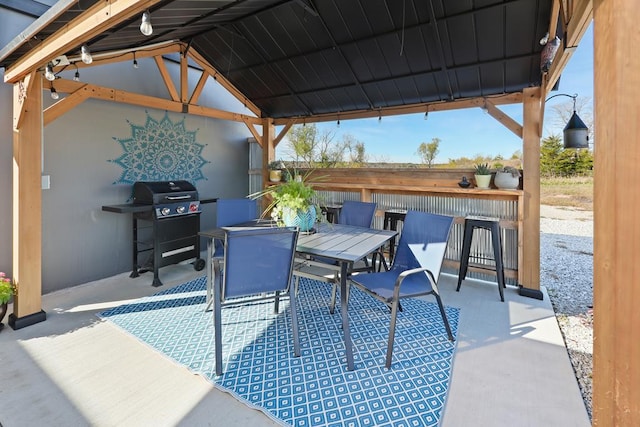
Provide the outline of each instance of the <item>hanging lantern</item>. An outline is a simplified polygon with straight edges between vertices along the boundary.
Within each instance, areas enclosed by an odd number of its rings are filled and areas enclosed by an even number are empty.
[[[564,149],[570,148],[573,149],[588,148],[589,131],[587,127],[577,114],[574,108],[572,116],[565,127],[563,132],[564,140]],[[575,104],[575,98],[574,100],[574,106]]]
[[[563,131],[564,147],[566,149],[575,149],[588,148],[589,130],[585,124],[576,113],[576,102],[577,94],[572,95],[564,94],[556,94],[546,99],[545,102],[546,102],[555,97],[560,96],[566,96],[573,99],[573,113]]]

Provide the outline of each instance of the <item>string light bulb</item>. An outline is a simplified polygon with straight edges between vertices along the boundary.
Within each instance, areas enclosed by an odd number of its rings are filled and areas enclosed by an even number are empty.
[[[549,32],[548,32],[539,40],[539,44],[543,46],[546,45],[549,39]]]
[[[82,45],[81,50],[81,59],[83,63],[87,64],[87,65],[92,63],[93,62],[93,58],[92,57],[91,52],[87,45]]]
[[[50,95],[53,100],[57,100],[59,99],[59,95],[55,88],[54,89],[53,84],[51,84],[50,91]]]
[[[140,30],[143,35],[148,36],[152,35],[153,31],[153,29],[151,23],[150,15],[149,11],[145,11],[142,15],[142,21],[140,26]]]
[[[138,69],[139,67],[138,63],[136,59],[136,53],[134,50],[133,55],[133,67],[134,69]]]
[[[340,121],[338,118],[337,122],[337,126],[339,129],[340,125]]]
[[[78,65],[74,63],[74,64],[76,68],[75,74],[73,78],[73,80],[77,82],[80,81],[80,77],[79,70],[77,66]]]
[[[49,81],[51,81],[55,80],[56,77],[53,71],[53,66],[51,62],[46,65],[44,74],[45,78]]]
[[[428,118],[428,111],[426,111],[424,117],[425,122]]]

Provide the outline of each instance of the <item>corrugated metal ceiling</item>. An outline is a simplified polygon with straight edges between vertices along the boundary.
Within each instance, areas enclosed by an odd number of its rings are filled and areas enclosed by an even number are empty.
[[[549,26],[551,0],[241,0],[233,1],[199,0],[163,0],[150,10],[154,29],[153,35],[147,38],[140,33],[138,16],[90,40],[82,40],[67,54],[76,56],[83,41],[87,43],[94,53],[137,47],[168,40],[182,40],[199,52],[268,117],[279,118],[381,108],[516,92],[540,84],[540,40]],[[25,43],[0,53],[4,58],[0,65],[7,67],[93,4],[96,0],[82,0],[42,28]]]

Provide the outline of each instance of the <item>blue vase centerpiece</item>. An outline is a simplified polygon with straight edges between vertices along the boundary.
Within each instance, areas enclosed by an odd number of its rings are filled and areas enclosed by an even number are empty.
[[[316,195],[315,191],[309,182],[309,178],[312,172],[308,170],[303,176],[295,170],[293,174],[288,172],[283,175],[289,178],[284,182],[272,185],[259,192],[253,194],[248,197],[255,199],[264,196],[269,196],[272,200],[263,213],[263,217],[269,213],[278,226],[293,226],[298,227],[301,232],[312,232],[318,217],[319,209],[316,205]]]
[[[309,205],[306,210],[297,210],[285,207],[282,210],[282,220],[285,226],[297,226],[301,232],[309,232],[313,230],[317,215],[316,209],[314,205]]]

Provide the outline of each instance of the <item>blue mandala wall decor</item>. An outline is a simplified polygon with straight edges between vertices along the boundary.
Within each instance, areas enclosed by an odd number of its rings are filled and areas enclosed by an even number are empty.
[[[185,118],[178,122],[172,122],[167,112],[160,121],[153,119],[146,111],[147,117],[145,124],[141,126],[134,124],[127,120],[131,128],[131,137],[122,139],[113,137],[121,146],[124,152],[119,158],[109,161],[117,164],[123,168],[123,172],[113,184],[132,184],[137,181],[155,181],[186,180],[195,185],[196,181],[207,179],[202,172],[202,167],[209,162],[200,155],[205,145],[196,143],[196,131],[188,131],[185,126]]]

